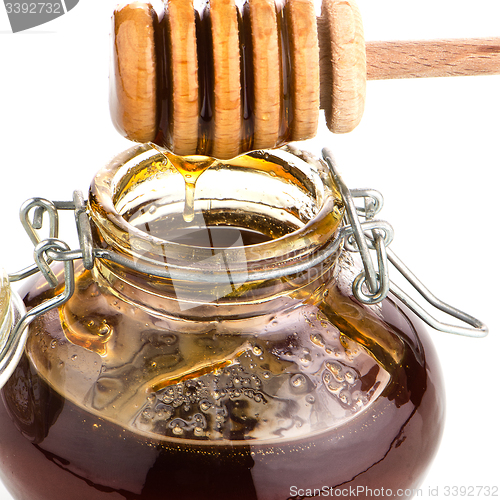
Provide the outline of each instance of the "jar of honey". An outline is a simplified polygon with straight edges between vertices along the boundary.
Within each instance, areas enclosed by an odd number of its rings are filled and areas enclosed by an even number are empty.
[[[362,268],[355,255],[341,244],[347,204],[326,162],[292,147],[269,151],[257,151],[231,160],[214,162],[196,181],[196,195],[186,217],[184,189],[187,168],[179,171],[170,159],[148,145],[137,145],[116,158],[94,177],[84,211],[90,220],[91,263],[75,260],[74,291],[71,298],[32,321],[22,357],[0,392],[0,475],[14,499],[47,500],[153,499],[168,498],[179,500],[210,499],[272,500],[318,496],[369,498],[380,491],[411,499],[434,457],[443,428],[444,404],[443,384],[435,352],[421,321],[393,294],[373,304],[357,299],[351,285]],[[63,292],[68,268],[55,263],[53,288],[43,276],[32,277],[20,294],[30,311]],[[182,161],[198,163],[203,160],[193,156]]]

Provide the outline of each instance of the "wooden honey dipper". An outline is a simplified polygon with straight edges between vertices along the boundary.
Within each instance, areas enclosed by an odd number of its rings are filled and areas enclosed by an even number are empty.
[[[211,0],[195,9],[192,0],[165,0],[165,10],[157,13],[149,3],[133,2],[117,8],[114,14],[114,61],[111,79],[111,113],[115,127],[126,137],[137,142],[151,142],[167,148],[178,155],[206,155],[225,160],[254,149],[272,148],[291,141],[307,139],[316,136],[320,108],[324,109],[328,128],[335,133],[349,132],[357,126],[363,114],[367,79],[378,79],[489,74],[500,74],[500,38],[417,42],[374,42],[365,44],[361,16],[354,0],[323,0],[321,16],[316,18],[313,0],[245,0],[236,5],[234,0]]]

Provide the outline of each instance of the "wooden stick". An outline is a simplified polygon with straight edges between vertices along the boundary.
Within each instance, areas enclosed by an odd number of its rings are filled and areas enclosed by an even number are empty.
[[[432,77],[490,75],[500,74],[500,38],[436,40],[428,41],[400,41],[366,42],[367,70],[367,79],[372,80]]]
[[[234,0],[210,0],[210,6],[200,18],[205,30],[199,36],[196,24],[196,11],[191,0],[166,0],[166,13],[157,15],[150,3],[135,1],[115,11],[114,50],[114,70],[112,74],[111,109],[114,122],[120,132],[128,138],[142,142],[154,141],[180,155],[208,154],[221,159],[231,158],[249,149],[274,147],[285,142],[313,137],[316,132],[319,108],[324,108],[328,128],[335,133],[346,133],[355,128],[363,114],[366,80],[500,74],[500,38],[417,41],[365,42],[360,14],[355,0],[323,0],[322,15],[316,20],[311,0],[250,0],[247,10],[238,11]],[[170,21],[169,40],[155,35],[155,29],[165,20]],[[209,63],[201,74],[198,59]],[[162,61],[168,69],[157,74]]]

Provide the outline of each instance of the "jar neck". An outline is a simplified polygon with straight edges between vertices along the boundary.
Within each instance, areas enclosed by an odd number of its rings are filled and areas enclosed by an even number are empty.
[[[336,234],[343,215],[343,204],[325,165],[320,161],[302,152],[288,148],[270,152],[258,152],[229,161],[221,162],[201,175],[196,186],[195,217],[187,223],[182,220],[183,202],[182,177],[169,161],[154,149],[144,145],[133,148],[122,154],[96,175],[90,190],[89,205],[96,246],[121,256],[121,263],[99,260],[94,271],[99,283],[119,298],[156,314],[198,318],[258,315],[291,305],[331,279],[339,252],[334,252],[323,258]]]

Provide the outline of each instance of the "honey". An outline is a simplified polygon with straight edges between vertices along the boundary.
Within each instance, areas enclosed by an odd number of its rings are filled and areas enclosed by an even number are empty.
[[[70,498],[76,487],[80,498],[106,499],[118,494],[130,499],[151,499],[166,495],[177,499],[216,498],[270,499],[290,497],[291,488],[354,487],[390,488],[416,486],[416,482],[408,481],[408,472],[418,475],[432,456],[440,434],[441,413],[436,376],[430,374],[429,361],[409,356],[408,387],[397,395],[389,391],[366,411],[353,418],[345,425],[318,432],[302,432],[300,416],[293,404],[282,402],[281,425],[275,426],[271,440],[241,440],[257,428],[256,407],[267,407],[267,390],[280,379],[260,368],[249,373],[239,365],[219,371],[219,391],[225,386],[226,394],[219,397],[220,406],[211,407],[200,388],[204,375],[176,383],[148,396],[131,424],[125,426],[78,405],[56,391],[34,369],[31,362],[25,357],[2,394],[6,407],[0,413],[3,466],[32,478],[23,486],[4,476],[10,490],[29,492],[29,498]],[[288,374],[287,389],[302,395],[304,408],[322,407],[322,399],[311,386],[312,380]],[[213,433],[218,434],[216,409],[229,411],[219,421],[232,423],[218,440],[209,440],[205,433],[207,424],[212,416]],[[357,384],[373,387],[376,376],[369,370]],[[198,406],[190,420],[184,406]],[[396,427],[397,431],[386,433],[387,426]],[[324,396],[332,397],[323,384]],[[308,339],[299,337],[297,346]],[[286,437],[297,432],[301,437]],[[261,386],[254,377],[258,372]],[[427,422],[420,428],[420,418]]]
[[[1,393],[0,428],[2,479],[15,498],[46,499],[173,498],[181,500],[233,498],[264,500],[295,497],[298,489],[374,488],[416,489],[437,448],[442,428],[443,412],[442,383],[433,348],[425,332],[401,303],[390,297],[376,307],[363,306],[353,298],[350,284],[358,266],[344,250],[307,265],[309,258],[324,249],[336,234],[343,216],[342,202],[324,164],[298,151],[259,152],[213,166],[200,175],[193,221],[184,220],[183,176],[153,148],[141,145],[125,153],[96,175],[88,197],[95,247],[119,252],[132,262],[98,259],[92,272],[76,266],[76,292],[61,308],[36,319],[32,325],[24,356]],[[22,292],[28,308],[58,293],[39,278]],[[275,273],[289,262],[305,263],[301,271]]]
[[[155,149],[159,149],[162,154],[168,163],[174,167],[183,177],[185,185],[185,198],[183,216],[185,222],[192,222],[194,218],[194,204],[196,188],[196,183],[201,174],[207,169],[217,163],[216,159],[208,157],[179,157],[162,148],[160,150],[157,146],[152,145]]]

